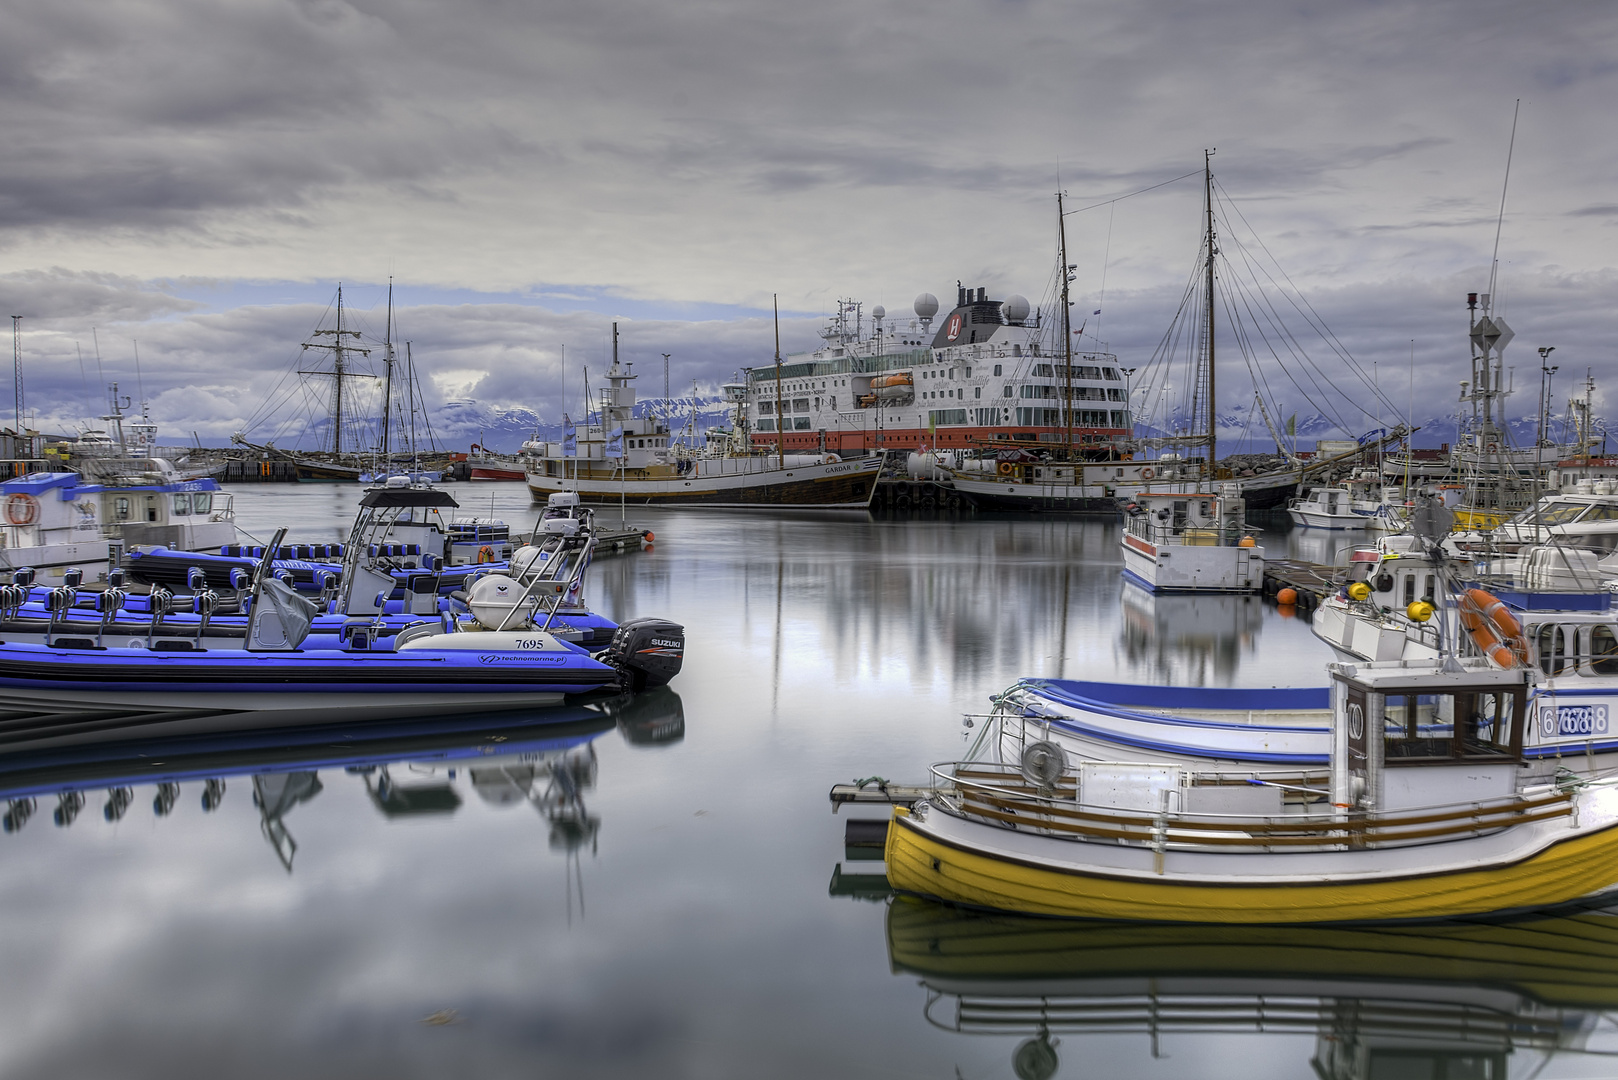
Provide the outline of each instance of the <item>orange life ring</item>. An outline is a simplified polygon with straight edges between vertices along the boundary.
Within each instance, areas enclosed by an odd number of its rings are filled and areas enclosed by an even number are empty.
[[[1485,590],[1474,588],[1463,594],[1459,608],[1460,621],[1481,652],[1500,668],[1508,669],[1529,663],[1529,652],[1521,623],[1503,603]]]
[[[1150,467],[1143,467],[1140,471],[1140,476],[1142,480],[1150,481],[1155,478],[1155,470]]]
[[[1015,466],[1009,462],[1001,462],[998,466],[998,471],[1001,476],[1009,476],[1013,474],[1015,470]]]
[[[484,545],[479,548],[477,555],[477,564],[490,563],[496,561],[495,554],[492,548],[488,545]]]
[[[33,496],[23,493],[14,493],[7,496],[5,506],[6,519],[11,525],[21,526],[33,524],[38,518],[38,502]]]

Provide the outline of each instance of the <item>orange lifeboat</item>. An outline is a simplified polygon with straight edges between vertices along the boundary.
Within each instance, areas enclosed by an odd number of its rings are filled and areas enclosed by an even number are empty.
[[[871,379],[870,388],[874,390],[893,388],[913,388],[913,380],[912,373],[908,371],[902,371],[876,376]]]

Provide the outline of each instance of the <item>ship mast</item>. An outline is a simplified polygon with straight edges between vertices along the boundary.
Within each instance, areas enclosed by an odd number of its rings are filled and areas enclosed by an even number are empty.
[[[772,303],[774,314],[775,352],[775,371],[777,392],[776,399],[776,421],[778,456],[778,468],[784,469],[784,426],[781,355],[780,351],[779,332],[778,294],[772,294]]]
[[[381,467],[383,471],[389,471],[390,453],[391,381],[395,359],[395,354],[391,335],[393,311],[393,292],[392,281],[390,277],[388,296],[387,327],[385,339],[385,359],[384,388],[380,446],[382,462]]]
[[[1215,401],[1215,265],[1216,245],[1211,183],[1211,157],[1214,150],[1205,150],[1205,193],[1207,242],[1206,265],[1206,335],[1207,458],[1205,464],[1205,474],[1210,484],[1215,478],[1217,415]]]
[[[316,371],[300,371],[299,374],[328,375],[334,377],[334,386],[332,415],[333,455],[341,454],[341,444],[343,409],[343,378],[363,376],[347,371],[347,353],[356,352],[369,357],[370,350],[345,343],[344,337],[360,338],[359,331],[343,330],[343,312],[341,287],[339,283],[337,295],[337,317],[336,330],[314,330],[315,337],[330,336],[332,343],[316,342],[302,343],[302,349],[306,351],[312,348],[331,351],[333,359],[333,368],[332,372]]]
[[[1069,289],[1072,273],[1068,260],[1065,238],[1065,221],[1062,192],[1057,192],[1061,278],[1061,323],[1064,346],[1062,354],[1064,358],[1064,418],[1066,438],[1066,452],[1069,460],[1073,459],[1072,373],[1073,367],[1071,322],[1071,304],[1069,298]]]

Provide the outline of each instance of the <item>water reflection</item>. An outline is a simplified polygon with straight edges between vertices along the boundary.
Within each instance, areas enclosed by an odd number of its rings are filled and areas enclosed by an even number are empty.
[[[1243,1047],[1272,1060],[1291,1049],[1300,1054],[1292,1073],[1330,1080],[1399,1080],[1410,1078],[1498,1080],[1509,1075],[1538,1075],[1553,1058],[1606,1073],[1618,1051],[1618,1026],[1610,1012],[1618,1003],[1618,915],[1605,911],[1511,923],[1352,928],[1166,926],[1070,922],[969,913],[903,897],[888,907],[887,936],[893,972],[921,977],[924,1016],[932,1025],[955,1034],[1006,1038],[1014,1073],[1025,1080],[1046,1080],[1088,1056],[1087,1041],[1106,1036],[1132,1036],[1133,1066],[1111,1054],[1123,1074],[1146,1071],[1147,1062],[1185,1053],[1194,1036],[1249,1033],[1263,1044]],[[1312,1035],[1312,1045],[1281,1037]]]
[[[678,742],[684,735],[684,707],[677,693],[666,687],[640,695],[616,697],[524,715],[462,716],[389,725],[369,725],[341,732],[271,732],[88,747],[46,754],[0,756],[0,799],[6,800],[5,832],[16,832],[26,825],[41,798],[56,798],[52,820],[59,829],[72,826],[90,798],[105,791],[102,816],[108,823],[122,821],[149,788],[154,818],[169,818],[187,789],[196,790],[202,814],[211,814],[221,806],[233,781],[247,780],[262,836],[286,872],[292,872],[299,846],[293,830],[294,812],[316,801],[330,782],[361,783],[371,805],[386,821],[452,815],[461,808],[466,789],[483,803],[498,808],[527,805],[547,824],[549,847],[574,859],[586,845],[593,850],[601,819],[587,808],[585,795],[596,784],[598,764],[593,741],[616,727],[630,744],[654,746]]]
[[[1127,581],[1122,588],[1121,643],[1131,665],[1151,671],[1178,685],[1206,685],[1232,681],[1243,658],[1256,654],[1258,639],[1265,617],[1264,601],[1256,595],[1219,594],[1159,595]]]

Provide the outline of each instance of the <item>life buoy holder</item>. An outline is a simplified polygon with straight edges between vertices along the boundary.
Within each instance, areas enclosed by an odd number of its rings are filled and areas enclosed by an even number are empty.
[[[14,493],[7,496],[5,504],[6,519],[12,525],[19,526],[32,525],[38,518],[38,503],[34,496],[23,493]]]
[[[1529,663],[1529,651],[1522,624],[1501,601],[1485,590],[1475,588],[1465,591],[1458,606],[1462,625],[1484,656],[1504,670]]]
[[[1015,466],[1009,462],[1001,462],[998,466],[998,471],[1001,476],[1010,476],[1014,474],[1015,470]]]
[[[1155,478],[1156,474],[1154,469],[1150,467],[1143,467],[1140,471],[1140,476],[1142,480],[1150,481]]]
[[[497,561],[493,549],[488,545],[484,545],[479,548],[477,555],[477,564],[491,563]]]

